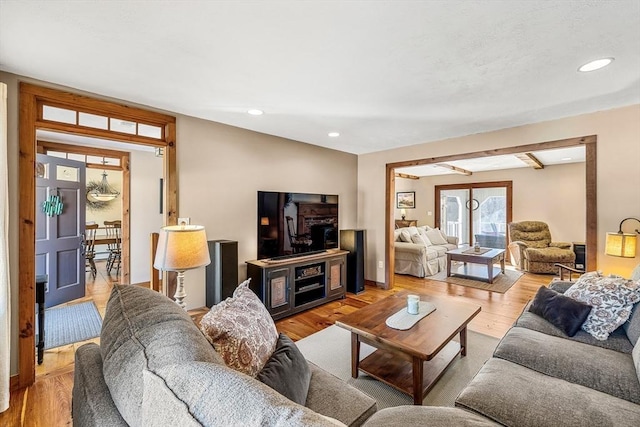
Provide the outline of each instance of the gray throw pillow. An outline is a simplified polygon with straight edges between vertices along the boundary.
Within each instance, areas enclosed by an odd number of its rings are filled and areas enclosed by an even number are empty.
[[[567,335],[571,337],[575,335],[579,330],[591,311],[592,307],[585,303],[575,300],[543,286],[541,286],[537,292],[532,303],[529,308],[529,311],[540,316],[561,330]]]
[[[276,349],[263,368],[257,375],[257,379],[267,385],[292,401],[304,406],[305,405],[311,378],[311,372],[308,363],[293,341],[287,335],[280,333],[277,343]]]

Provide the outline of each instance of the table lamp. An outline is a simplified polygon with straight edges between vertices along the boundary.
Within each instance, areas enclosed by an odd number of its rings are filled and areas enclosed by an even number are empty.
[[[405,209],[401,209],[400,211],[402,220],[405,220],[406,212],[406,210]]]
[[[156,255],[154,262],[154,267],[159,270],[168,271],[177,271],[178,284],[174,299],[179,306],[186,310],[186,305],[184,301],[186,294],[184,287],[184,271],[205,266],[211,263],[208,248],[204,226],[194,225],[163,226],[160,231]]]
[[[636,255],[637,237],[640,233],[640,229],[635,229],[635,233],[624,233],[622,229],[623,223],[629,220],[633,220],[640,223],[640,219],[631,217],[623,219],[620,223],[618,233],[607,233],[606,237],[605,254],[608,255],[621,257],[634,258]]]

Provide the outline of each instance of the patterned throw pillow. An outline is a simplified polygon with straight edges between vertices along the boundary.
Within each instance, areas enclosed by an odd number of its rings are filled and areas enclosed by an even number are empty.
[[[583,275],[563,294],[567,296],[583,302],[594,307],[581,328],[599,340],[606,340],[611,333],[629,318],[634,303],[640,302],[640,283],[614,276],[603,276],[598,272],[590,272]]]
[[[248,288],[250,279],[239,285],[234,292],[233,296],[212,307],[210,311],[201,320],[200,328],[204,334],[224,360],[227,366],[251,376],[255,377],[264,366],[276,348],[278,333],[271,316],[259,298]]]

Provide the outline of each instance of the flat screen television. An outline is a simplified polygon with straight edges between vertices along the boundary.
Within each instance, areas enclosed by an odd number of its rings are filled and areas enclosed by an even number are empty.
[[[258,259],[271,258],[293,255],[300,255],[323,251],[339,247],[338,230],[338,195],[258,191],[257,233],[258,237]]]

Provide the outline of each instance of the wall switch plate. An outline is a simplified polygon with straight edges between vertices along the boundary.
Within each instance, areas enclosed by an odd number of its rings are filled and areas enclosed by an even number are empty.
[[[382,268],[380,269],[384,268],[384,264],[383,261],[378,261],[378,268]]]
[[[432,216],[432,211],[428,211],[427,214],[428,216]]]
[[[178,225],[190,225],[190,218],[188,217],[184,217],[182,218],[178,218]]]

